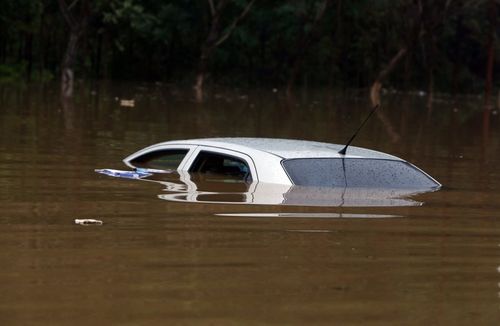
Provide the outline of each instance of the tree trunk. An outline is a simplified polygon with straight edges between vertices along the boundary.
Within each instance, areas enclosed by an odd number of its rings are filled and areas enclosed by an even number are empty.
[[[304,55],[302,53],[299,57],[294,60],[293,59],[292,67],[290,71],[290,73],[287,85],[287,91],[286,89],[287,96],[291,96],[292,94],[292,89],[294,84],[299,70],[302,65],[302,63]]]
[[[408,51],[407,47],[402,47],[385,68],[381,70],[376,79],[372,85],[370,91],[370,96],[371,102],[373,107],[380,104],[380,91],[382,87],[382,83],[395,68],[400,61],[404,58]],[[380,119],[384,126],[391,139],[391,141],[395,143],[399,141],[400,137],[398,133],[395,130],[391,122],[390,121],[381,110],[377,110],[376,113],[378,118]]]
[[[25,38],[24,60],[27,62],[26,71],[26,79],[29,83],[31,80],[32,71],[33,65],[33,34],[31,31],[26,33]]]
[[[500,110],[500,89],[499,89],[497,97],[497,109]]]
[[[98,36],[97,45],[97,49],[95,59],[95,66],[94,70],[95,78],[98,79],[100,78],[101,73],[100,66],[101,68],[102,49],[103,37],[102,33],[99,33]]]
[[[0,64],[4,64],[5,62],[6,50],[6,46],[4,41],[1,37],[0,39]]]
[[[380,104],[380,92],[383,82],[407,53],[412,51],[420,37],[425,36],[425,31],[422,27],[422,18],[424,15],[424,8],[422,0],[416,0],[411,11],[412,12],[417,12],[413,18],[413,22],[405,43],[391,60],[387,66],[381,70],[370,89],[370,98],[373,106]],[[429,29],[434,29],[437,25],[435,26],[428,26]]]
[[[372,85],[370,89],[370,98],[373,106],[380,105],[380,91],[382,87],[382,83],[395,68],[402,58],[406,55],[408,51],[407,47],[402,47],[385,68],[381,70],[376,79]]]
[[[194,85],[196,99],[199,103],[203,101],[203,94],[204,84],[206,76],[208,64],[209,54],[208,55],[209,51],[206,47],[203,47],[202,52],[200,56],[197,75],[196,78],[195,87]]]
[[[201,48],[195,84],[194,86],[196,99],[199,103],[203,101],[203,94],[204,84],[208,67],[208,63],[212,53],[215,48],[218,37],[219,32],[220,12],[226,4],[219,2],[218,10],[214,8],[210,1],[211,5],[212,15],[212,19],[209,32],[207,38],[203,44]]]
[[[428,70],[428,86],[427,97],[427,101],[426,105],[428,110],[427,113],[429,117],[432,112],[433,105],[434,85],[434,71],[433,67],[429,67]]]
[[[216,48],[228,39],[238,24],[248,13],[256,0],[250,0],[242,11],[225,30],[225,32],[221,33],[222,29],[220,25],[220,19],[222,12],[229,2],[226,0],[221,0],[215,5],[213,0],[208,0],[212,19],[209,32],[207,38],[204,42],[201,47],[197,73],[194,87],[196,100],[200,103],[203,99],[203,90],[208,71],[208,66],[212,55]]]
[[[343,5],[342,0],[337,0],[336,17],[336,27],[331,36],[332,43],[336,44],[336,50],[332,51],[331,64],[331,68],[330,66],[331,72],[329,78],[329,84],[332,89],[335,85],[339,86],[336,83],[338,79],[337,73],[338,71],[338,65],[339,61],[343,54],[341,50],[345,48],[344,43],[343,33],[342,6]]]
[[[490,100],[492,92],[493,77],[494,63],[494,58],[495,36],[496,24],[497,14],[496,5],[494,0],[490,0],[490,4],[488,9],[489,15],[490,30],[489,30],[487,50],[488,56],[486,69],[485,92],[485,103],[487,110],[490,106]]]
[[[428,86],[427,91],[427,113],[429,117],[432,112],[434,95],[434,79],[435,57],[437,56],[436,41],[433,33],[430,30],[427,34],[427,45],[425,48],[426,57],[427,79]]]
[[[69,7],[65,0],[58,0],[61,13],[69,27],[70,35],[65,53],[61,65],[61,96],[67,98],[72,97],[73,93],[74,79],[74,66],[76,61],[76,57],[78,49],[78,43],[86,28],[90,13],[90,0],[84,0],[80,1],[80,6],[79,15],[76,17],[72,11],[77,10],[73,8],[79,0],[75,0]]]
[[[62,96],[67,98],[72,97],[73,93],[74,81],[74,66],[76,59],[77,50],[78,46],[78,42],[80,37],[80,33],[75,30],[71,30],[70,36],[66,50],[64,56],[62,64],[61,73],[61,92]]]
[[[287,95],[291,95],[293,86],[297,78],[298,72],[300,71],[308,49],[313,40],[316,36],[317,32],[317,27],[319,23],[323,17],[326,10],[331,0],[324,0],[318,9],[312,22],[312,25],[309,32],[302,35],[299,39],[297,43],[295,49],[298,51],[292,60],[290,73],[287,85]],[[305,27],[305,23],[302,27],[302,31]]]
[[[45,62],[44,58],[46,38],[45,27],[45,10],[46,9],[42,10],[41,15],[38,33],[39,36],[38,57],[37,59],[39,63],[38,68],[38,73],[40,77],[41,78],[42,78],[45,67]]]

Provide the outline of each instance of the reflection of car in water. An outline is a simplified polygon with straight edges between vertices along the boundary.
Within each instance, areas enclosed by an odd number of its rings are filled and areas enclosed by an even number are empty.
[[[342,187],[319,187],[301,186],[267,183],[254,181],[250,182],[239,181],[217,176],[205,176],[182,171],[177,173],[162,175],[158,173],[140,180],[157,182],[163,185],[166,192],[157,196],[161,199],[178,202],[244,204],[306,206],[351,207],[398,206],[420,206],[421,202],[408,198],[426,191],[415,189],[368,188],[354,187],[350,188]]]
[[[437,181],[410,163],[392,155],[357,147],[350,147],[348,153],[344,155],[339,153],[343,146],[325,143],[297,140],[254,138],[213,138],[172,141],[156,144],[140,150],[124,159],[125,164],[134,168],[141,168],[184,171],[209,175],[216,175],[249,182],[254,181],[285,185],[344,188],[380,188],[403,189],[435,190],[442,187]]]

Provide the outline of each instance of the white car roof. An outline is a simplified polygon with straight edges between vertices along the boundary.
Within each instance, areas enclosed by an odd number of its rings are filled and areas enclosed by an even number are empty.
[[[348,147],[347,153],[344,157],[338,153],[345,145],[342,145],[311,141],[287,139],[265,138],[248,138],[238,137],[228,138],[208,138],[170,141],[154,145],[198,145],[218,147],[243,152],[248,149],[266,152],[285,159],[324,157],[338,158],[345,157],[358,157],[380,159],[387,159],[403,161],[402,159],[385,153],[353,146]]]

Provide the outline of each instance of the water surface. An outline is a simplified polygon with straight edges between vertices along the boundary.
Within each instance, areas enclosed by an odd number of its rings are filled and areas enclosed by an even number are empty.
[[[431,110],[426,107],[426,98],[408,94],[387,94],[380,114],[373,117],[354,144],[404,157],[443,183],[443,190],[405,198],[420,205],[366,205],[365,195],[359,195],[362,205],[312,205],[304,195],[296,205],[233,203],[212,198],[201,202],[161,200],[168,192],[165,184],[112,178],[94,173],[95,168],[125,169],[121,159],[144,146],[166,140],[200,137],[241,136],[293,138],[339,143],[347,140],[368,112],[369,106],[364,92],[336,93],[320,90],[300,93],[292,100],[270,90],[216,90],[203,105],[193,101],[190,92],[167,85],[103,84],[88,87],[71,102],[60,102],[57,87],[0,87],[0,257],[2,288],[0,296],[0,324],[119,324],[351,324],[368,325],[413,324],[496,325],[500,317],[500,140],[497,110],[484,114],[481,98],[438,96]],[[81,226],[73,222],[80,218],[101,219],[103,225]],[[133,107],[120,106],[120,99],[135,100]]]

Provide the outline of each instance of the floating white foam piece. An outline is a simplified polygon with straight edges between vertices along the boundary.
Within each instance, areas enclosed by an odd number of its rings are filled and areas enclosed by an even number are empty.
[[[102,225],[103,223],[103,221],[95,219],[75,219],[75,224],[80,225]]]

